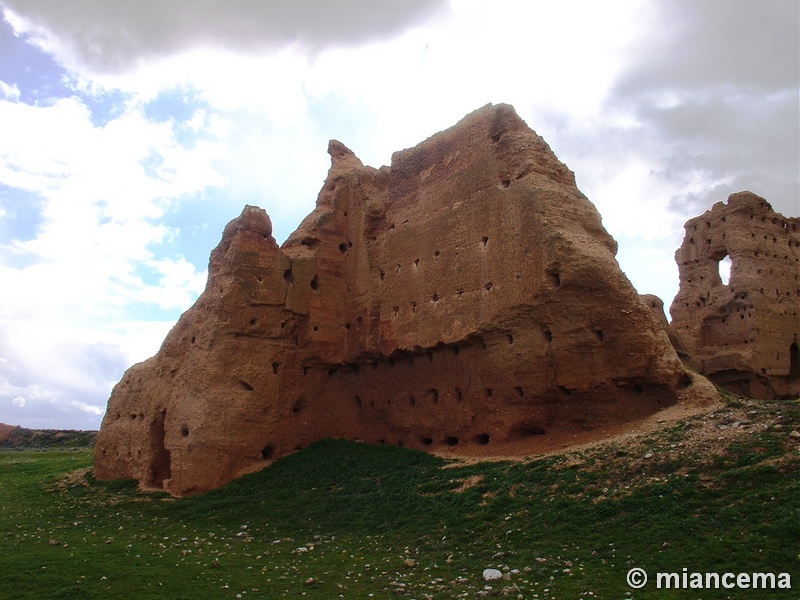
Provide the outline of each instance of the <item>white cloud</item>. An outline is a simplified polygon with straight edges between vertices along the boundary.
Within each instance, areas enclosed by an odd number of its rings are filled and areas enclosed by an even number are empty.
[[[0,353],[6,360],[0,375],[0,398],[24,397],[28,402],[11,404],[30,418],[57,407],[69,407],[86,416],[82,425],[97,427],[109,390],[124,368],[156,351],[160,340],[134,342],[137,352],[131,351],[120,324],[136,313],[149,320],[153,311],[170,311],[176,318],[204,288],[206,274],[181,256],[164,255],[161,249],[176,233],[161,222],[173,204],[225,182],[213,164],[220,149],[215,122],[195,119],[196,138],[189,146],[178,142],[171,123],[153,123],[144,118],[140,105],[132,101],[121,116],[100,127],[93,124],[89,109],[76,97],[60,99],[48,107],[0,101],[0,183],[37,195],[41,202],[39,222],[31,238],[3,240],[0,250]],[[142,326],[129,324],[132,337],[141,338]],[[145,280],[143,271],[154,275]]]
[[[11,402],[13,406],[21,408],[24,407],[26,402],[24,397],[20,396],[16,396]]]
[[[11,102],[15,102],[19,101],[20,95],[20,91],[18,87],[15,83],[10,85],[0,79],[0,99],[6,100]]]

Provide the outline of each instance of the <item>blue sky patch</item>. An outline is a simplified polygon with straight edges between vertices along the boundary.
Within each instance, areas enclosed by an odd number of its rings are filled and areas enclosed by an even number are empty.
[[[163,224],[179,232],[171,241],[166,243],[163,254],[183,256],[186,260],[193,264],[199,272],[207,268],[211,251],[219,244],[222,232],[226,224],[241,213],[242,207],[215,196],[219,191],[210,188],[203,197],[192,200],[185,200],[176,204],[174,209],[166,213],[162,220]]]
[[[172,120],[180,122],[190,120],[198,108],[209,108],[208,104],[193,88],[185,86],[177,86],[160,92],[156,97],[144,106],[144,113],[147,119],[156,122],[161,123]]]
[[[32,106],[50,106],[58,99],[76,96],[90,109],[92,125],[101,127],[122,115],[125,110],[125,102],[133,96],[120,91],[97,88],[89,90],[79,89],[75,84],[74,78],[48,54],[27,41],[27,36],[17,36],[6,21],[0,19],[0,80],[11,86],[16,85],[20,93],[19,101]]]
[[[0,19],[0,79],[10,85],[16,84],[20,91],[20,101],[30,105],[50,105],[56,99],[73,95],[73,91],[67,83],[64,70],[50,56],[26,41],[25,37],[17,37],[12,28],[6,21]]]
[[[0,219],[0,243],[6,243],[12,240],[21,241],[27,241],[35,238],[37,229],[43,221],[41,214],[43,201],[38,194],[9,186],[0,183],[0,208],[5,213]]]

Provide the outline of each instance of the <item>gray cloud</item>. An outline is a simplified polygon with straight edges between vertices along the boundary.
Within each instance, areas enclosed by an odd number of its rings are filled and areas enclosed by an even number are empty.
[[[712,202],[722,200],[731,192],[748,189],[767,198],[777,210],[788,215],[800,214],[800,97],[800,4],[791,0],[766,0],[758,3],[747,0],[661,0],[654,5],[663,32],[652,31],[636,45],[636,55],[614,89],[610,106],[622,111],[632,111],[643,126],[639,142],[633,141],[632,151],[659,152],[660,175],[676,182],[692,173],[705,172],[710,180],[725,181],[702,194],[691,194],[675,199],[676,208],[690,213],[707,208]]]
[[[137,2],[122,0],[2,0],[4,6],[33,23],[46,29],[64,42],[78,61],[100,72],[123,71],[148,58],[178,51],[197,44],[216,45],[242,51],[254,50],[297,43],[311,51],[333,45],[354,45],[400,32],[447,8],[447,0],[341,0],[337,2],[321,2],[317,0],[169,0],[141,0]]]
[[[648,30],[646,39],[642,39],[633,65],[618,87],[622,93],[648,92],[661,89],[703,89],[731,84],[767,91],[797,87],[800,58],[798,54],[798,30],[800,18],[800,4],[792,0],[762,0],[756,3],[749,0],[658,0],[654,5],[658,24],[663,30]]]

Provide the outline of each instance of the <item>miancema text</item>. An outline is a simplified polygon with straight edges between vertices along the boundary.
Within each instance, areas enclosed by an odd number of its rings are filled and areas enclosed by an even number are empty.
[[[791,578],[789,573],[722,573],[690,573],[686,567],[681,573],[657,573],[656,580],[656,587],[660,589],[730,589],[734,588],[745,589],[791,589]]]

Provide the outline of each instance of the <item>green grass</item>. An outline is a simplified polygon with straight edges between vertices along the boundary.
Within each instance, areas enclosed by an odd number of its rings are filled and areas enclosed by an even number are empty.
[[[357,598],[469,598],[501,596],[531,598],[797,598],[800,592],[800,442],[787,434],[800,428],[800,406],[791,402],[753,403],[739,399],[710,418],[694,418],[636,440],[539,460],[455,466],[422,452],[341,441],[323,441],[211,493],[182,499],[138,492],[133,482],[100,483],[80,470],[92,466],[88,450],[0,451],[0,597],[6,598]],[[654,572],[790,572],[794,590],[686,590],[629,589],[624,576],[635,565]],[[485,583],[480,574],[486,568],[508,569],[510,581]],[[745,436],[725,434],[743,414],[751,424]],[[702,428],[713,428],[714,436],[696,437]]]

